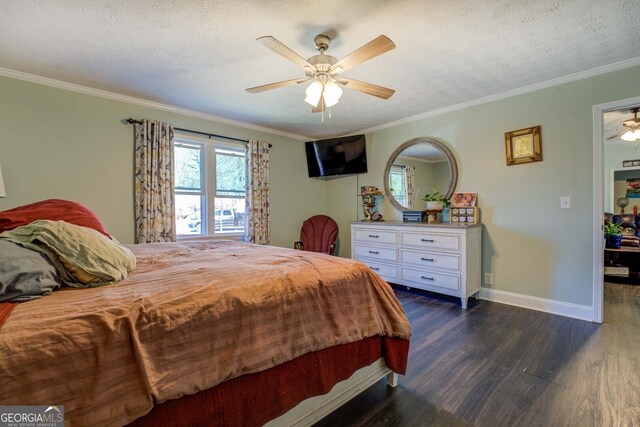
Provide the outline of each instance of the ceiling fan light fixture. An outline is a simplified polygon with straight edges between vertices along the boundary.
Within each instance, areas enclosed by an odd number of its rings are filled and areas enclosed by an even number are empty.
[[[246,89],[247,92],[254,94],[270,90],[294,85],[313,80],[306,90],[305,102],[311,105],[313,113],[325,111],[325,107],[330,107],[338,103],[342,94],[342,89],[339,85],[370,95],[383,99],[388,99],[395,91],[390,89],[364,82],[342,78],[337,81],[342,72],[346,71],[364,62],[372,59],[395,48],[395,44],[386,36],[381,35],[362,46],[340,60],[326,53],[331,39],[327,34],[320,34],[314,38],[315,47],[321,54],[305,59],[272,36],[265,36],[255,39],[261,44],[304,69],[306,78],[292,79],[254,87]]]
[[[634,132],[630,130],[626,132],[620,137],[622,140],[631,142],[636,141],[636,136]]]
[[[324,85],[324,89],[323,96],[326,107],[331,107],[339,102],[339,100],[342,94],[342,89],[334,82],[330,80]]]
[[[306,90],[306,95],[305,102],[315,107],[317,106],[321,96],[323,92],[323,85],[320,81],[316,80],[310,84]]]

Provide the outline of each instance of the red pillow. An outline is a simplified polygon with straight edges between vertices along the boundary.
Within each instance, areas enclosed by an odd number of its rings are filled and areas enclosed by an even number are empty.
[[[20,226],[26,225],[34,221],[39,220],[65,221],[69,223],[94,229],[111,238],[98,216],[89,209],[79,203],[58,199],[49,199],[31,204],[20,206],[16,208],[0,212],[0,232],[11,230]]]

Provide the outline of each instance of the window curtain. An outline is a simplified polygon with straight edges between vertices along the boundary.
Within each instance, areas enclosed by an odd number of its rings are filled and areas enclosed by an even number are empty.
[[[406,165],[404,170],[405,174],[406,189],[407,197],[407,206],[410,210],[415,208],[415,167],[410,165]]]
[[[135,209],[136,243],[170,242],[175,240],[176,235],[175,228],[174,164],[173,142],[174,136],[173,128],[169,123],[143,119],[141,124],[135,124]]]
[[[246,164],[247,178],[246,201],[246,233],[245,240],[252,243],[267,245],[270,241],[269,185],[269,143],[257,140],[250,140],[247,149]]]

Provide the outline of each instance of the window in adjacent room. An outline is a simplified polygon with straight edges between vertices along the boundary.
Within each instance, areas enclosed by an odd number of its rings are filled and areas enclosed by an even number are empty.
[[[390,172],[389,183],[392,195],[400,205],[407,206],[407,195],[406,176],[403,167],[399,166],[393,165]]]
[[[179,238],[211,236],[223,236],[243,235],[245,222],[245,146],[212,140],[189,139],[176,137],[174,144],[175,166],[176,231]]]

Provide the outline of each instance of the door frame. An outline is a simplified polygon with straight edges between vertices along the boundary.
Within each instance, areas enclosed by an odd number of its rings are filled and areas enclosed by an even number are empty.
[[[610,111],[633,107],[640,104],[640,96],[599,104],[592,106],[593,131],[593,225],[592,243],[593,251],[592,255],[593,273],[592,291],[593,299],[593,322],[603,323],[604,277],[604,240],[603,236],[604,218],[604,135],[603,113]]]

